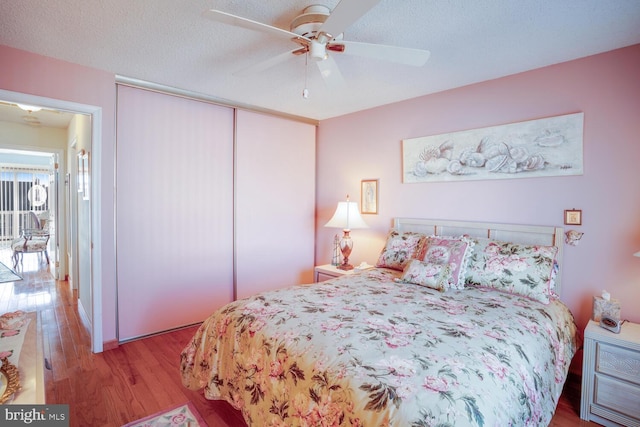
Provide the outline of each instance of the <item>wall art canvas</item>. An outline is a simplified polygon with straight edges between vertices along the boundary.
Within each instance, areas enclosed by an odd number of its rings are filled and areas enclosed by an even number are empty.
[[[584,113],[577,113],[516,123],[402,140],[403,174],[403,183],[409,183],[520,178],[583,175],[583,127]]]

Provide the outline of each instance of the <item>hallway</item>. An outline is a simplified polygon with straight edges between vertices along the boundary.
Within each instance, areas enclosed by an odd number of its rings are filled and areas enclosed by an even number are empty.
[[[56,289],[56,283],[52,276],[51,267],[40,253],[23,254],[23,262],[18,264],[17,268],[13,270],[12,252],[8,249],[1,249],[0,254],[0,261],[19,275],[23,277],[23,280],[14,282],[0,283],[0,313],[10,312],[20,310],[27,312],[36,311],[41,315],[49,317],[57,304],[59,295]],[[69,282],[61,282],[65,286]]]

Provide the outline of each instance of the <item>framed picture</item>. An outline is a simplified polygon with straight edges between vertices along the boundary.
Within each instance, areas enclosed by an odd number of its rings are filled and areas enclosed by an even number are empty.
[[[85,152],[82,157],[83,169],[83,175],[82,179],[83,185],[83,200],[90,200],[90,161],[89,152]]]
[[[402,141],[403,183],[446,182],[477,180],[526,178],[549,176],[583,175],[583,140],[584,112],[494,126],[407,139]]]
[[[564,224],[567,225],[582,225],[582,210],[570,209],[572,210],[565,210],[564,213]]]
[[[361,180],[361,214],[378,214],[378,179],[373,179],[369,180]]]
[[[85,153],[85,151],[84,150],[80,150],[77,155],[78,163],[77,168],[78,166],[77,173],[77,191],[80,193],[84,191],[84,172],[83,168],[84,166],[83,157]]]

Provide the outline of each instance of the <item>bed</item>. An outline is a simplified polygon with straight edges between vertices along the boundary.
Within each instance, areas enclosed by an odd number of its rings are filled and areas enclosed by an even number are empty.
[[[203,389],[207,399],[224,399],[241,412],[248,426],[534,426],[549,425],[578,344],[574,318],[558,297],[561,284],[563,229],[555,227],[396,218],[375,268],[319,283],[289,287],[235,301],[217,310],[202,324],[181,354],[180,372],[184,386],[194,390]]]

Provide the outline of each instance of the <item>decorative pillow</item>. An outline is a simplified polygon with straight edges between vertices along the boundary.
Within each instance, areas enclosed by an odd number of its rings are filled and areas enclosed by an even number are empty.
[[[454,237],[430,236],[427,239],[424,261],[429,263],[436,264],[448,265],[451,271],[446,286],[447,288],[460,289],[464,289],[466,267],[471,253],[472,241],[466,237]]]
[[[388,233],[385,246],[382,251],[375,267],[391,268],[396,270],[403,271],[406,264],[412,259],[422,259],[424,253],[426,238],[425,234],[414,232],[403,232],[393,229]]]
[[[404,270],[403,274],[399,280],[406,283],[411,283],[442,291],[446,290],[446,284],[449,280],[451,271],[449,265],[443,264],[434,264],[415,259],[411,259],[407,264]]]
[[[558,261],[554,259],[552,271],[549,284],[549,294],[550,298],[559,298],[559,296],[556,291],[556,283],[557,277],[559,273],[559,266]]]
[[[555,258],[557,254],[557,247],[553,246],[531,245],[519,244],[488,239],[476,239],[476,243],[470,260],[465,279],[465,285],[487,287],[523,296],[547,304],[552,293],[551,284],[554,273]]]

